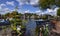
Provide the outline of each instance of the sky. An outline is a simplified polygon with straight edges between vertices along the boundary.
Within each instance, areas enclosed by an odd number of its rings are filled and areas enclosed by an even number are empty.
[[[58,7],[57,7],[54,9],[47,9],[44,11],[43,11],[39,9],[41,8],[37,7],[34,6],[38,6],[38,0],[0,0],[0,14],[4,14],[9,12],[10,14],[12,10],[13,11],[14,11],[16,6],[18,6],[18,12],[21,13],[35,13],[40,15],[41,14],[47,14],[56,15],[56,14]]]

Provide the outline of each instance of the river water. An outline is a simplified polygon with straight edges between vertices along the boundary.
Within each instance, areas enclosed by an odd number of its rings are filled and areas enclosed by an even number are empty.
[[[36,24],[34,20],[29,20],[26,26],[26,36],[35,36],[35,34]]]

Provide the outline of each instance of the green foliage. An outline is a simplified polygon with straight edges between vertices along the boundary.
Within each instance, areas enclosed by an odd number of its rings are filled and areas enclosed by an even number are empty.
[[[40,6],[42,10],[43,9],[52,8],[53,5],[55,5],[59,7],[60,7],[60,1],[60,0],[39,0],[39,8]],[[57,10],[57,15],[60,16],[60,8]]]
[[[17,30],[17,25],[22,27],[21,28],[21,29],[25,28],[25,27],[22,22],[26,23],[28,21],[24,20],[24,21],[21,19],[19,18],[23,16],[23,14],[17,12],[18,7],[16,7],[14,12],[13,10],[12,13],[7,13],[4,15],[2,15],[3,17],[3,19],[7,19],[8,17],[8,19],[12,18],[13,19],[9,20],[11,24],[10,28],[13,30],[15,30],[19,33],[21,34],[23,33]],[[6,27],[0,27],[1,28],[6,29]],[[30,17],[30,14],[29,15]],[[0,16],[1,17],[1,14]]]
[[[49,32],[47,25],[46,27],[43,34],[44,36],[48,36]]]
[[[46,20],[47,18],[47,16],[42,16],[42,19]]]
[[[35,31],[37,35],[40,30],[40,28],[36,27],[36,30]]]
[[[48,6],[48,0],[39,0],[39,6],[41,6],[41,8],[46,9]]]
[[[14,16],[18,15],[18,12],[17,11],[13,11],[11,14]]]
[[[25,13],[25,16],[30,18],[33,14],[29,13]]]
[[[25,23],[29,22],[26,20],[25,20],[21,20]]]
[[[59,6],[60,8],[60,0],[39,0],[39,7],[41,7],[43,9],[50,8],[54,5]]]
[[[19,33],[21,36],[22,32],[19,31],[19,30],[17,30],[17,24],[18,26],[21,26],[21,29],[26,27],[25,27],[22,22],[24,22],[24,21],[22,21],[22,19],[19,18],[23,15],[21,13],[18,13],[19,12],[13,11],[12,13],[9,14],[12,14],[10,15],[11,16],[11,18],[14,18],[12,20],[9,21],[11,22],[11,28],[12,30],[16,30],[18,34]],[[12,16],[11,15],[12,15]]]
[[[60,16],[60,7],[57,11],[57,15]]]
[[[60,0],[56,0],[56,4],[59,8],[60,6]]]

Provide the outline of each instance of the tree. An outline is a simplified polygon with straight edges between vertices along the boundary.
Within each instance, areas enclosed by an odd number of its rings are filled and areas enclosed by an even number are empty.
[[[20,34],[24,32],[20,30],[18,30],[17,31],[17,27],[21,27],[20,26],[22,27],[20,29],[26,28],[25,27],[22,22],[25,22],[21,19],[19,18],[23,15],[22,14],[17,12],[18,11],[14,11],[10,14],[14,17],[11,17],[14,19],[10,20],[12,30],[16,30],[18,34],[19,33]],[[21,31],[21,32],[20,33],[20,31]]]
[[[41,9],[46,10],[44,9],[50,8],[51,10],[52,7],[56,8],[54,6],[60,7],[60,1],[60,0],[39,0],[39,7],[41,7]],[[60,8],[57,10],[57,15],[60,16]]]
[[[34,15],[34,19],[38,19],[38,16],[40,16],[36,14],[32,14]]]
[[[25,13],[25,16],[29,18],[34,14],[31,13]]]
[[[2,16],[0,13],[0,18],[1,20]]]
[[[43,10],[44,9],[50,8],[55,5],[59,7],[60,7],[60,0],[39,0],[39,8],[40,6]]]
[[[7,13],[3,16],[6,18],[12,15],[9,14],[11,13]]]
[[[57,15],[60,16],[60,7],[57,11]]]

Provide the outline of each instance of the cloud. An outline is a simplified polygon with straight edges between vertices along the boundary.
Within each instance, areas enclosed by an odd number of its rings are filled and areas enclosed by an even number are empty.
[[[0,8],[1,10],[1,5]]]
[[[56,11],[60,8],[56,7],[55,9],[47,9],[48,12],[58,12]]]
[[[0,6],[0,11],[2,8],[2,6]]]
[[[20,5],[28,4],[33,5],[37,5],[38,4],[38,0],[16,0],[19,4]]]
[[[33,5],[37,5],[38,4],[38,0],[30,0],[30,4]]]
[[[20,0],[15,0],[20,4],[18,5],[23,5],[24,3]]]
[[[4,11],[6,10],[4,6],[7,6],[4,4],[0,4],[0,12],[4,12],[2,11],[6,12]],[[4,8],[3,9],[3,7],[4,7]]]
[[[47,9],[47,12],[53,12],[53,9]]]
[[[27,10],[26,9],[25,13],[29,13],[31,11]]]
[[[16,0],[19,4],[20,5],[28,4],[28,1],[27,3],[28,0]]]
[[[0,4],[0,14],[5,14],[3,13],[9,12],[9,8],[6,8],[6,4],[2,4],[4,3]]]
[[[57,11],[59,8],[60,7],[56,7],[54,10],[56,13]]]
[[[6,4],[0,4],[0,9],[1,11],[2,7],[6,6]]]
[[[7,0],[6,4],[9,5],[15,6],[14,5],[14,1],[8,2]]]
[[[1,4],[0,9],[0,14],[4,14],[9,12],[9,14],[11,10],[10,9],[5,7],[3,8]]]
[[[40,15],[43,14],[41,15],[45,14],[49,14],[53,16],[56,16],[57,14],[57,10],[60,8],[58,7],[54,8],[56,9],[48,9],[45,11],[39,10],[35,11],[36,13],[36,14]]]
[[[5,8],[2,10],[6,11],[9,11],[9,8]]]
[[[6,4],[0,4],[0,6],[6,6]]]
[[[3,8],[5,9],[1,9],[0,12],[8,12],[9,10],[9,8]]]
[[[40,11],[42,10],[38,10],[34,12],[39,13],[42,12]]]
[[[56,16],[57,14],[57,10],[60,8],[56,7],[55,9],[46,9],[48,10],[44,13],[47,14],[48,14]]]
[[[42,11],[40,10],[38,10],[34,12],[38,15],[41,15],[42,13]]]

